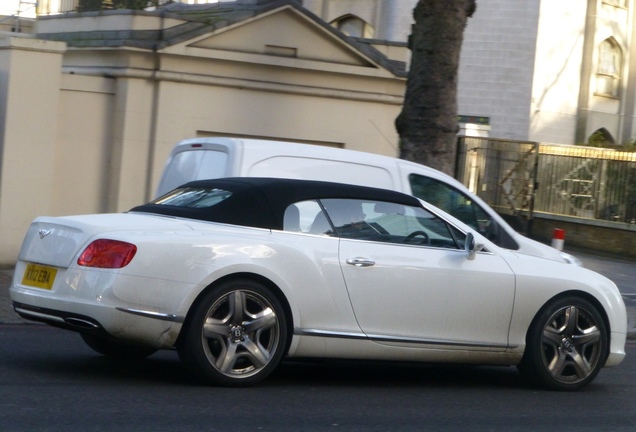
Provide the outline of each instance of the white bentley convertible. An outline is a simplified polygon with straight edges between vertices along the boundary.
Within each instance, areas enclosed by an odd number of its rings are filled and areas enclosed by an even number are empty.
[[[268,376],[284,357],[366,359],[502,365],[515,365],[533,381],[551,389],[576,390],[591,382],[602,367],[618,365],[625,357],[626,309],[615,285],[605,277],[583,268],[519,254],[499,248],[457,220],[411,196],[392,191],[324,182],[282,179],[236,178],[191,182],[150,203],[120,214],[36,218],[28,231],[19,256],[11,293],[14,308],[22,317],[77,331],[89,346],[103,355],[123,358],[144,357],[160,349],[176,349],[188,369],[203,380],[223,385],[240,386],[253,384]]]

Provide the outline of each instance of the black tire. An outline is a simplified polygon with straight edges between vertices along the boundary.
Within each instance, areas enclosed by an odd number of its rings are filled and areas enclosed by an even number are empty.
[[[130,344],[105,337],[91,334],[81,333],[81,336],[85,343],[92,349],[98,353],[110,358],[121,360],[140,360],[149,356],[155,353],[157,349],[136,345]]]
[[[277,366],[285,353],[288,335],[285,311],[277,297],[268,289],[255,281],[244,279],[237,279],[223,283],[207,292],[195,305],[185,325],[177,348],[180,358],[188,370],[197,378],[209,383],[226,386],[240,387],[254,385],[268,376]]]
[[[578,390],[590,383],[604,366],[608,351],[608,333],[604,320],[596,307],[587,300],[575,296],[571,296],[556,300],[546,305],[535,319],[528,332],[526,349],[522,360],[518,368],[531,382],[548,389],[566,391]]]

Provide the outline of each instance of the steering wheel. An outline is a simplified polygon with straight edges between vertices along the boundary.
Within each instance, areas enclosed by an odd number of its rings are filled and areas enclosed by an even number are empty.
[[[405,238],[405,242],[409,242],[415,238],[416,237],[423,237],[421,241],[419,242],[422,244],[428,244],[430,243],[430,239],[427,233],[423,231],[419,230],[415,231],[410,234]]]

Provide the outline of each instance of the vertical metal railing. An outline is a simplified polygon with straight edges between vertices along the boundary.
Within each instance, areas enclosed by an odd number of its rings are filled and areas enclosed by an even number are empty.
[[[539,186],[536,198],[536,208],[540,211],[578,217],[628,223],[636,223],[636,153],[576,146],[540,145]]]
[[[457,178],[472,191],[500,213],[515,218],[521,231],[527,231],[527,224],[531,220],[534,203],[534,186],[536,182],[537,168],[537,143],[473,137],[461,137],[459,141],[457,171]]]
[[[636,223],[636,153],[576,146],[540,144],[529,142],[499,140],[486,138],[460,137],[458,148],[457,178],[500,213],[521,218],[527,223],[531,218],[534,211],[584,218],[626,223]]]

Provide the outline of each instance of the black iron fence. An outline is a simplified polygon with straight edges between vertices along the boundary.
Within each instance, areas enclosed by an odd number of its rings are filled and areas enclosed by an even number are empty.
[[[624,223],[636,223],[636,153],[577,146],[558,145],[484,138],[460,137],[458,145],[457,178],[501,214],[513,216],[524,226],[531,220],[534,212],[539,212]]]

